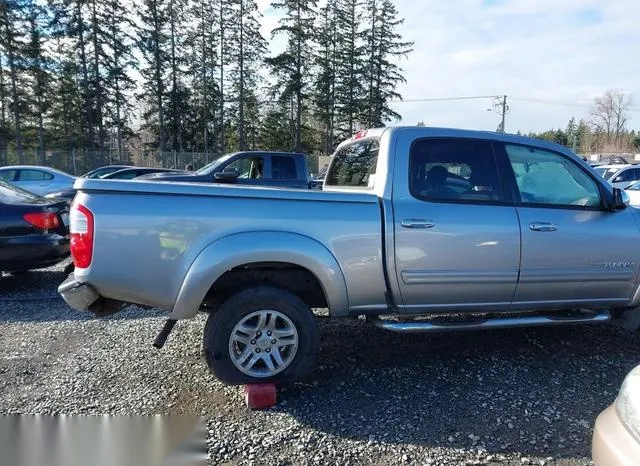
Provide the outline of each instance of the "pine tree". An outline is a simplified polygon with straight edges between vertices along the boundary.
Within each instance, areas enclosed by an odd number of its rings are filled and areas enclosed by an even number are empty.
[[[247,121],[258,118],[257,109],[257,98],[255,93],[259,86],[260,77],[259,73],[263,58],[267,50],[267,43],[260,33],[259,12],[255,0],[233,0],[230,4],[230,19],[227,26],[228,38],[227,61],[230,65],[228,76],[232,83],[231,90],[231,99],[234,103],[233,108],[237,130],[238,150],[247,150]]]
[[[133,55],[133,48],[134,39],[128,31],[133,30],[135,25],[121,3],[117,0],[109,0],[107,7],[107,30],[105,39],[108,46],[105,55],[104,69],[106,70],[105,82],[106,102],[106,125],[113,134],[116,153],[119,160],[123,160],[124,150],[124,138],[130,131],[128,124],[132,110],[132,105],[129,97],[135,88],[135,83],[129,74],[131,70],[137,67],[137,61]]]
[[[405,81],[402,70],[396,63],[399,58],[405,57],[412,51],[413,43],[403,41],[397,29],[405,20],[399,19],[397,9],[391,0],[367,0],[366,11],[370,12],[368,30],[366,37],[366,55],[368,59],[366,70],[369,89],[366,115],[366,124],[370,127],[377,127],[382,126],[393,119],[399,119],[400,115],[390,107],[390,100],[400,100],[401,96],[396,90],[397,86]]]
[[[293,120],[294,124],[292,149],[296,151],[302,150],[302,130],[303,112],[307,110],[307,101],[309,96],[310,78],[313,65],[312,43],[314,36],[314,22],[317,0],[282,0],[271,4],[276,9],[284,10],[284,15],[281,19],[278,27],[273,30],[272,35],[284,34],[287,39],[287,45],[285,51],[275,57],[270,58],[267,62],[271,67],[276,78],[276,88],[281,90],[281,99],[291,99],[293,103]]]
[[[341,140],[353,134],[361,119],[360,115],[364,114],[366,89],[365,70],[365,59],[364,32],[362,28],[362,21],[361,0],[336,0],[336,15],[340,18],[338,22],[337,39],[338,47],[336,56],[337,60],[336,73],[336,104],[338,109],[337,128]]]
[[[20,1],[5,1],[2,8],[0,8],[0,43],[7,58],[7,63],[9,70],[10,84],[11,106],[13,117],[13,126],[15,137],[16,152],[18,157],[18,163],[23,164],[24,160],[23,133],[22,127],[23,123],[21,113],[23,105],[19,91],[19,63],[22,45],[20,41],[20,27],[23,23],[24,13],[24,6]]]
[[[163,71],[170,55],[167,51],[168,47],[168,40],[167,31],[169,27],[169,19],[166,6],[162,0],[142,0],[138,14],[141,19],[141,23],[138,30],[139,38],[139,47],[144,59],[144,63],[140,70],[143,80],[143,91],[140,97],[147,103],[147,108],[143,115],[143,128],[148,130],[156,136],[153,144],[157,147],[160,153],[166,150],[165,106],[166,88],[164,80],[165,75]]]
[[[193,140],[193,147],[198,151],[202,150],[205,154],[205,163],[208,163],[209,153],[217,150],[218,133],[217,120],[220,99],[219,82],[217,77],[220,68],[219,53],[219,12],[217,4],[210,0],[194,0],[190,6],[189,21],[193,26],[186,32],[185,47],[189,52],[190,59],[187,73],[190,77],[191,99],[191,133],[189,138]]]
[[[30,1],[28,8],[28,25],[29,41],[25,51],[25,55],[28,61],[28,66],[29,74],[33,85],[32,102],[32,106],[37,122],[37,159],[38,163],[44,163],[45,139],[45,132],[44,123],[45,115],[49,107],[49,103],[50,61],[45,55],[44,50],[44,44],[47,39],[43,32],[45,30],[48,19],[45,15],[47,14],[46,10],[40,5]]]
[[[336,108],[335,95],[336,67],[336,48],[337,34],[336,25],[337,21],[334,2],[330,1],[326,6],[321,9],[318,17],[316,29],[316,40],[318,47],[315,57],[315,65],[317,72],[315,83],[314,101],[316,115],[323,132],[323,152],[328,155],[333,151],[334,139],[334,129]]]

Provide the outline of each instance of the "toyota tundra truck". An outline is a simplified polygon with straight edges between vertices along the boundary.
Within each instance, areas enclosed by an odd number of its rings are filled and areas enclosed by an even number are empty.
[[[566,148],[548,142],[500,133],[421,127],[392,127],[360,131],[335,149],[321,191],[181,182],[110,181],[78,179],[70,215],[71,249],[76,269],[58,289],[70,307],[102,316],[116,312],[128,303],[167,310],[167,320],[154,344],[161,348],[176,321],[208,313],[202,345],[207,364],[218,379],[230,385],[260,382],[291,383],[311,371],[320,346],[316,309],[327,309],[330,318],[361,318],[382,329],[404,333],[614,322],[635,330],[640,326],[640,293],[638,267],[640,260],[640,211],[630,206],[625,192],[609,185],[586,163]]]

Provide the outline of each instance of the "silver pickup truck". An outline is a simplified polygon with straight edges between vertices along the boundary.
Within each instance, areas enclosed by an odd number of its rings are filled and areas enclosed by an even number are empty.
[[[311,369],[320,344],[314,309],[327,308],[331,318],[363,318],[381,328],[399,332],[420,332],[616,321],[633,330],[640,326],[640,210],[630,207],[625,192],[611,187],[581,159],[561,146],[533,139],[498,133],[415,127],[398,127],[362,131],[336,148],[321,191],[202,184],[78,179],[70,220],[75,271],[58,289],[71,308],[91,311],[99,316],[117,312],[126,302],[168,310],[168,320],[155,342],[161,348],[176,320],[193,318],[200,310],[209,314],[204,333],[204,351],[209,367],[218,378],[229,385],[269,380],[281,384],[292,383]]]

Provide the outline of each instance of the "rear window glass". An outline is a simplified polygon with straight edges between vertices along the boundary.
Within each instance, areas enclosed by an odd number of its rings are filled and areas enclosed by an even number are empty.
[[[272,168],[272,178],[275,179],[288,179],[288,180],[297,178],[297,172],[295,159],[293,157],[285,156],[272,156],[271,160]]]
[[[39,170],[20,170],[19,175],[19,181],[36,181],[49,180],[53,179],[53,175],[49,173]]]
[[[38,199],[39,197],[27,191],[13,186],[1,180],[0,181],[0,202],[8,204],[25,202]]]
[[[376,140],[365,140],[363,141],[351,144],[339,150],[334,156],[325,181],[325,186],[350,187],[356,187],[373,188],[374,183],[379,150],[379,142]]]

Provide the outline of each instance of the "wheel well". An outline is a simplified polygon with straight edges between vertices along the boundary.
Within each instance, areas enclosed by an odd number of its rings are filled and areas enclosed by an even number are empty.
[[[203,302],[204,309],[215,310],[225,300],[236,292],[252,285],[258,285],[271,284],[287,290],[297,295],[311,308],[327,308],[328,304],[324,290],[319,280],[312,272],[305,268],[295,264],[283,262],[255,262],[241,265],[228,270],[215,281],[209,289]]]

